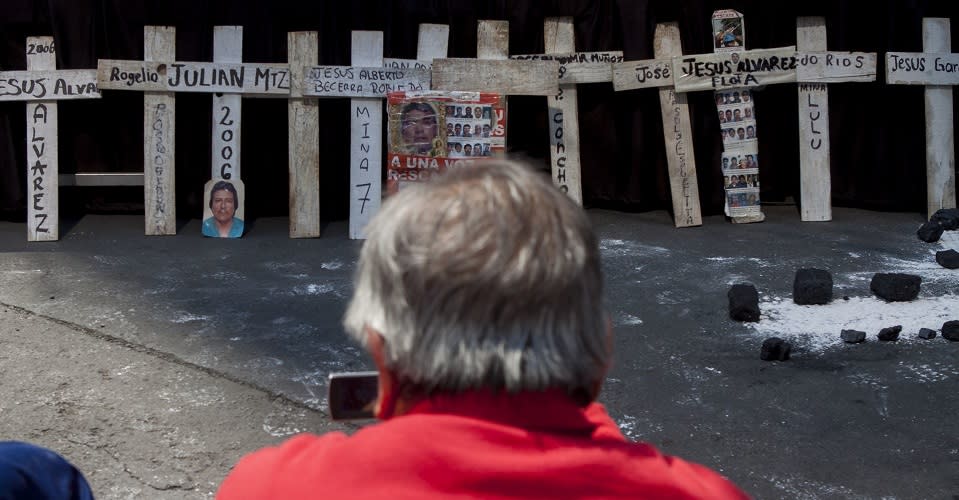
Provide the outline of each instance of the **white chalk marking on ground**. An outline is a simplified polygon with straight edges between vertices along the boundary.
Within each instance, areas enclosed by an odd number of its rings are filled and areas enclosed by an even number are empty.
[[[628,415],[624,415],[621,422],[617,422],[619,428],[625,437],[631,440],[636,440],[638,436],[636,433],[636,418],[632,416]]]
[[[644,245],[631,241],[627,241],[616,239],[605,239],[600,241],[599,246],[600,252],[606,256],[636,256],[656,254],[667,255],[671,252],[666,248],[648,245]]]
[[[329,261],[331,262],[326,262],[322,263],[320,267],[323,269],[330,270],[335,270],[340,269],[343,265],[343,263],[339,261]]]
[[[212,316],[202,315],[196,315],[191,313],[185,312],[179,312],[177,316],[170,320],[174,323],[180,324],[189,322],[194,321],[206,321],[212,319]]]
[[[785,299],[776,297],[760,301],[761,317],[759,323],[745,323],[746,327],[758,336],[765,338],[775,336],[789,340],[800,346],[816,351],[844,346],[840,338],[840,331],[847,328],[867,332],[867,342],[877,342],[876,334],[883,328],[899,325],[903,326],[899,342],[927,342],[946,341],[940,337],[929,341],[917,339],[918,330],[923,327],[938,330],[946,320],[959,319],[959,297],[952,295],[939,297],[922,298],[909,302],[886,302],[875,297],[854,297],[847,301],[840,298],[827,305],[796,305],[791,298]]]
[[[855,492],[848,488],[843,486],[828,484],[799,477],[794,477],[768,476],[764,478],[769,481],[776,487],[786,493],[786,497],[798,500],[817,500],[824,497],[840,497],[850,499],[866,499],[867,497],[855,494]]]
[[[949,365],[945,365],[938,362],[934,362],[930,364],[923,363],[917,364],[910,364],[900,361],[897,370],[897,375],[902,377],[908,379],[923,383],[942,382],[959,376],[959,368]]]
[[[293,294],[298,295],[318,295],[330,293],[334,291],[334,287],[329,284],[309,284],[307,285],[294,287]]]
[[[620,315],[618,319],[618,325],[627,325],[631,326],[643,324],[643,320],[640,318],[631,314],[625,313]]]

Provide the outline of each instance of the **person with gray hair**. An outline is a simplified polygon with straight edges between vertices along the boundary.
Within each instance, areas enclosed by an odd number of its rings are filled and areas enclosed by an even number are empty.
[[[411,186],[388,199],[368,226],[355,277],[355,289],[344,316],[345,330],[370,353],[378,372],[378,396],[373,414],[384,422],[361,429],[349,437],[339,433],[296,436],[280,446],[257,451],[241,460],[222,485],[217,498],[493,498],[747,498],[731,483],[706,467],[663,455],[650,445],[627,441],[597,399],[614,354],[610,327],[602,308],[602,277],[597,238],[584,211],[550,183],[549,178],[511,161],[495,160],[451,170],[427,183]]]

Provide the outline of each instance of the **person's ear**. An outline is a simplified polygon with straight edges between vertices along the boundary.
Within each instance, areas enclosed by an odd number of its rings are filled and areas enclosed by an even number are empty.
[[[395,411],[398,397],[398,385],[396,377],[388,367],[386,351],[386,341],[378,331],[366,325],[364,329],[367,336],[367,348],[373,360],[378,372],[378,395],[374,409],[374,416],[379,419],[384,420],[392,417]]]

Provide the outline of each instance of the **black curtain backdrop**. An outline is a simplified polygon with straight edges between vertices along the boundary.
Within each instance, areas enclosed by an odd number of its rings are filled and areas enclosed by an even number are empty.
[[[25,70],[25,37],[54,35],[59,69],[95,68],[99,58],[143,59],[143,25],[167,25],[177,27],[177,60],[211,61],[214,25],[243,25],[245,62],[285,62],[287,31],[318,31],[320,64],[349,65],[351,30],[383,30],[386,57],[414,58],[419,22],[450,25],[449,57],[475,57],[477,19],[509,20],[511,54],[543,52],[543,19],[552,16],[571,16],[575,19],[577,51],[623,50],[626,60],[653,58],[653,30],[658,22],[678,21],[685,53],[711,53],[710,18],[713,9],[732,8],[745,14],[747,49],[794,45],[797,16],[825,16],[830,50],[879,52],[879,82],[830,85],[833,204],[879,210],[923,211],[925,206],[925,137],[922,87],[885,86],[883,56],[886,51],[921,51],[922,17],[950,17],[953,21],[953,52],[959,44],[959,1],[905,0],[868,2],[809,0],[803,2],[675,0],[524,0],[477,2],[453,0],[316,2],[231,0],[46,0],[4,0],[0,25],[0,70]],[[671,208],[658,92],[651,89],[615,93],[609,83],[578,86],[585,206],[640,211]],[[105,90],[101,100],[59,102],[60,173],[142,171],[142,93]],[[286,100],[246,98],[243,102],[242,167],[248,218],[288,214],[287,111]],[[799,200],[797,85],[771,85],[756,94],[763,202],[772,203]],[[176,98],[176,170],[177,214],[182,218],[201,217],[202,187],[210,175],[211,95],[179,93]],[[321,214],[325,221],[348,217],[349,148],[348,99],[320,100]],[[25,104],[4,101],[0,106],[0,211],[6,220],[24,219],[26,183]],[[712,93],[689,94],[702,208],[705,215],[722,213],[723,191],[719,160],[721,142]],[[546,97],[511,97],[507,148],[547,170],[549,157]],[[62,188],[61,214],[142,209],[142,188]]]

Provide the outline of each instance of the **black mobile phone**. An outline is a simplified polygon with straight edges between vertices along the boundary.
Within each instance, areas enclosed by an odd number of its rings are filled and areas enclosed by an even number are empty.
[[[374,408],[378,393],[378,373],[374,371],[366,372],[352,372],[330,373],[329,378],[328,404],[330,411],[330,415],[333,420],[366,419],[374,419]]]

